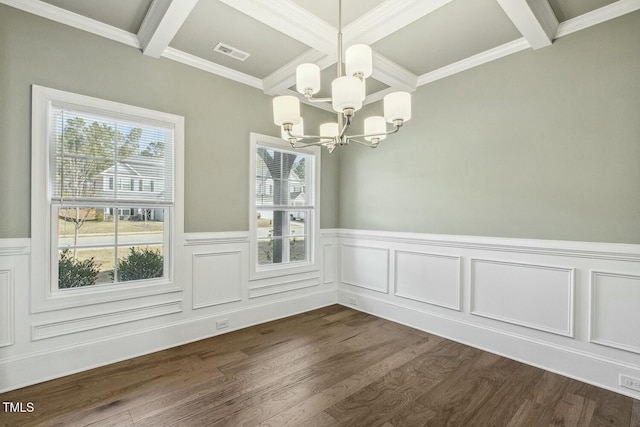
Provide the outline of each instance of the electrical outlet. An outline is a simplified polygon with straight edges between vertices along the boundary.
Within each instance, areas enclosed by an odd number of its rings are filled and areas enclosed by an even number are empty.
[[[619,385],[626,388],[633,390],[637,392],[640,392],[640,379],[621,374],[620,373],[619,380]]]
[[[358,304],[357,299],[354,297],[349,297],[348,302],[350,305],[357,306]]]
[[[217,321],[216,322],[216,329],[221,329],[228,328],[229,326],[229,319],[222,319]]]

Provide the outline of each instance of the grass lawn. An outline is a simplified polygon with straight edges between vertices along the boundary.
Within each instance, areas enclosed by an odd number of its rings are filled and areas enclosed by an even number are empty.
[[[163,232],[164,223],[160,221],[132,221],[122,220],[118,222],[118,229],[119,233],[133,233],[138,232],[142,233]],[[86,221],[79,229],[79,235],[98,234],[114,234],[114,223],[103,221]],[[74,223],[59,219],[59,232],[60,236],[70,237],[74,235]]]

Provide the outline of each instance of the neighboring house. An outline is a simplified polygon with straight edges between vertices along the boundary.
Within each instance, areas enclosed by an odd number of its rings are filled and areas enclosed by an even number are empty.
[[[165,162],[161,159],[137,155],[118,161],[116,165],[111,167],[100,174],[96,181],[95,187],[98,194],[112,194],[116,189],[119,199],[131,199],[134,205],[136,200],[153,198],[160,199],[164,196],[164,186],[166,171]],[[163,221],[163,209],[134,207],[117,210],[122,219],[141,220],[145,220]],[[114,214],[114,208],[104,208],[105,220],[110,220]]]
[[[307,206],[307,200],[305,180],[298,175],[295,170],[291,170],[288,179],[283,181],[283,185],[288,185],[289,189],[289,193],[288,206]],[[256,175],[256,196],[258,201],[258,205],[269,206],[273,204],[274,190],[274,180],[268,173],[265,175]],[[300,219],[301,217],[298,212],[291,212],[290,216],[292,220]],[[261,213],[261,217],[266,218],[271,218],[271,211]]]

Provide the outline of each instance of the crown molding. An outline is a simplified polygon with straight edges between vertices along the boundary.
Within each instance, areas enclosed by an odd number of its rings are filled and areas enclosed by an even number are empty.
[[[32,14],[106,38],[116,41],[135,48],[140,48],[139,38],[136,35],[104,23],[98,21],[52,5],[41,1],[27,0],[0,0],[1,3]]]
[[[384,38],[415,21],[451,2],[453,0],[387,0],[364,15],[346,26],[343,30],[343,36],[346,44],[353,44],[357,43],[372,44]]]
[[[138,36],[144,54],[155,58],[159,58],[164,50],[168,47],[170,42],[175,36],[199,0],[154,0],[146,14],[138,32]]]
[[[162,54],[162,57],[217,75],[261,90],[263,89],[261,80],[257,78],[218,64],[176,49],[175,48],[167,47]]]
[[[559,23],[556,16],[547,0],[497,0],[499,4],[509,18],[524,37],[529,43],[534,50],[545,47],[550,46],[555,36]]]
[[[418,77],[418,87],[464,71],[495,60],[529,48],[531,47],[525,38],[521,38],[478,54],[424,74]]]
[[[563,22],[559,24],[555,37],[557,39],[590,27],[624,15],[640,9],[640,0],[619,0],[611,4],[571,19]]]
[[[270,27],[308,46],[327,54],[332,54],[335,49],[335,42],[337,35],[337,29],[291,0],[220,0],[221,2]]]

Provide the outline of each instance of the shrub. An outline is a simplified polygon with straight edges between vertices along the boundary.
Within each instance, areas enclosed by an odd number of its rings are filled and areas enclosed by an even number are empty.
[[[148,249],[142,249],[130,248],[130,252],[128,256],[118,262],[118,281],[128,281],[149,279],[163,276],[164,268],[163,256],[159,250],[155,251]],[[114,274],[111,272],[112,278]]]
[[[104,220],[104,213],[102,212],[96,212],[95,217],[96,222],[103,222]]]
[[[78,287],[91,286],[95,284],[99,273],[100,264],[96,264],[93,257],[83,261],[71,258],[70,250],[66,249],[61,252],[58,266],[59,274],[58,285],[60,289],[65,288],[73,288]]]

